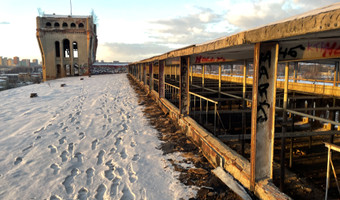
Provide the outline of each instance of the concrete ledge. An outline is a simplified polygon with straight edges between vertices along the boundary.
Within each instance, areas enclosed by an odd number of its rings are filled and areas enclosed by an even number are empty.
[[[185,132],[188,138],[197,146],[201,149],[204,155],[211,164],[215,167],[221,167],[228,172],[246,188],[250,189],[250,162],[246,159],[230,148],[209,132],[206,130],[190,117],[186,116],[179,115],[179,109],[167,100],[163,98],[159,98],[155,100],[165,113],[168,113],[171,118],[175,120],[178,124]],[[279,189],[269,180],[261,180],[256,183],[255,190],[255,195],[262,199],[278,199],[282,200],[287,199],[292,199],[285,194],[279,191]],[[153,97],[151,98],[157,98],[158,94],[154,90],[150,93]],[[136,81],[145,89],[149,88],[138,81],[134,77],[130,75]]]

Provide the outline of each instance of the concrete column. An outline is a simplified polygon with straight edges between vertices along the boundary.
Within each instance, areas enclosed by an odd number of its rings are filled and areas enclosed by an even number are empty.
[[[146,63],[144,63],[142,64],[143,68],[143,80],[145,87],[147,84],[147,74],[146,67]]]
[[[58,43],[60,43],[60,58],[61,72],[61,77],[65,77],[66,75],[65,69],[64,66],[64,61],[63,63],[64,59],[64,54],[63,50],[64,46],[63,47],[63,43],[62,41]]]
[[[179,94],[180,95],[179,102],[179,106],[180,114],[185,116],[189,114],[190,99],[189,92],[189,73],[190,57],[188,56],[186,57],[181,57],[180,62],[179,68],[180,68],[180,80],[179,87],[180,85]]]
[[[276,43],[256,43],[254,49],[254,66],[252,104],[251,129],[251,172],[250,187],[253,192],[255,189],[255,182],[259,180],[272,178],[273,172],[273,155],[275,123],[275,112],[276,90],[277,67],[278,59],[278,53],[279,45]]]
[[[153,63],[149,63],[149,88],[151,92],[154,88],[154,83],[153,78],[154,74],[153,67]]]
[[[159,97],[161,98],[165,98],[165,75],[164,71],[165,66],[163,65],[165,65],[165,61],[159,61],[159,86],[158,84],[159,92]]]

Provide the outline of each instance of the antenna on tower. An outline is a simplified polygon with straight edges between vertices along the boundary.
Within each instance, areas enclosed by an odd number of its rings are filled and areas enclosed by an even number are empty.
[[[70,1],[70,14],[72,17],[72,4],[71,0]]]

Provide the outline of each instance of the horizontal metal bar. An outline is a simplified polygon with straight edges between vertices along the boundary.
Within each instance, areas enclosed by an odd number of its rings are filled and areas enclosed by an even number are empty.
[[[286,109],[286,111],[291,113],[297,115],[310,118],[312,119],[316,119],[315,120],[327,123],[330,123],[331,124],[340,126],[340,123],[338,122],[337,122],[330,120],[319,117],[318,117],[311,115],[303,113],[288,109]],[[281,108],[275,108],[278,109],[283,109]]]
[[[335,151],[340,152],[340,146],[326,142],[325,141],[325,145],[327,148],[331,148],[330,149]]]

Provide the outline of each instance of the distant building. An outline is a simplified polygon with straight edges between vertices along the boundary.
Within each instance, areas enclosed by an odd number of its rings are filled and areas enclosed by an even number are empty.
[[[31,65],[32,66],[38,66],[39,65],[38,60],[39,59],[33,59]]]
[[[3,63],[3,59],[1,55],[0,58],[0,66],[1,66],[5,65]]]
[[[95,62],[97,46],[97,40],[96,25],[94,24],[92,16],[68,16],[56,15],[45,15],[36,18],[37,22],[37,38],[42,56],[43,79],[48,80],[66,76],[83,75],[89,75],[89,67]]]
[[[6,66],[7,66],[7,58],[5,56],[2,60],[3,65]]]
[[[21,66],[31,67],[30,66],[30,59],[23,59],[21,62]]]
[[[14,66],[13,59],[9,58],[7,60],[7,66]]]
[[[97,62],[92,65],[90,69],[91,74],[95,75],[96,74],[111,74],[122,73],[126,73],[127,71],[127,67],[129,63],[125,62],[113,61],[115,62],[108,62],[100,61],[102,62]]]
[[[15,56],[14,58],[13,56],[13,64],[16,66],[20,65],[20,61],[19,57]]]

